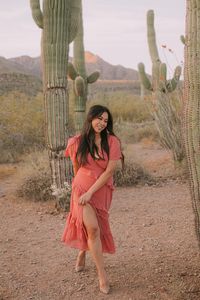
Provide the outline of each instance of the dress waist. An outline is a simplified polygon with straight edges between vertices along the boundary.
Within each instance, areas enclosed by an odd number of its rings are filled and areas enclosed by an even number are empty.
[[[88,177],[94,180],[95,182],[98,179],[103,172],[98,172],[98,173],[91,169],[86,168],[82,167],[78,170],[76,177],[77,175],[80,176],[82,175]],[[113,188],[113,177],[110,177],[106,183],[107,187],[108,185],[112,190]]]

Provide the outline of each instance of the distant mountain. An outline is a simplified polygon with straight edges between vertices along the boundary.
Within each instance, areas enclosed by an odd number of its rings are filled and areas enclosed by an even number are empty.
[[[21,57],[11,58],[7,60],[9,61],[16,64],[17,65],[22,69],[20,70],[24,70],[25,71],[21,73],[30,74],[41,78],[41,68],[40,57],[33,58],[29,56],[19,56]]]
[[[100,80],[138,80],[138,72],[130,68],[126,68],[120,65],[113,65],[105,61],[101,58],[99,56],[95,55],[90,52],[86,51],[85,56],[86,68],[89,75],[96,70],[100,71]],[[22,56],[13,58],[7,59],[0,57],[0,73],[21,73],[29,75],[33,75],[41,78],[41,70],[40,57],[33,58],[28,56]],[[72,60],[72,58],[69,59]]]
[[[3,57],[0,57],[0,95],[9,92],[16,90],[17,91],[23,92],[28,95],[35,95],[42,90],[42,86],[41,63],[40,57],[33,58],[28,56],[21,56],[18,57],[7,59]],[[132,69],[126,68],[120,65],[112,65],[104,60],[98,56],[91,53],[87,51],[85,54],[86,67],[88,75],[97,70],[100,71],[100,79],[94,84],[90,86],[90,94],[93,95],[101,90],[101,92],[124,91],[128,90],[136,94],[140,94],[140,86],[138,78],[138,72]],[[68,59],[72,62],[72,57]],[[71,85],[71,81],[69,81],[69,86]],[[115,81],[115,84],[112,82]]]
[[[3,57],[0,57],[0,74],[5,73],[20,73],[27,74],[28,72],[26,68],[22,65],[21,65],[16,61],[11,59],[7,59]]]
[[[130,68],[126,68],[120,65],[113,65],[105,61],[101,58],[99,56],[95,55],[90,52],[86,51],[88,52],[85,52],[85,57],[86,67],[88,74],[92,73],[96,70],[100,71],[100,79],[103,80],[139,80],[138,73],[137,71]]]

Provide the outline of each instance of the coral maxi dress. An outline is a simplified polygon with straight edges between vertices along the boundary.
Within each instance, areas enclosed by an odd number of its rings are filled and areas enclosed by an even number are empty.
[[[83,206],[78,204],[79,197],[86,192],[94,184],[97,179],[106,169],[108,162],[108,155],[104,152],[104,160],[100,159],[94,160],[90,154],[87,155],[88,163],[78,169],[78,171],[72,182],[72,191],[70,205],[70,211],[68,215],[62,239],[68,246],[82,250],[88,250],[87,239],[87,233],[83,223]],[[93,208],[96,214],[100,230],[100,235],[102,246],[102,251],[108,253],[115,253],[115,247],[109,224],[109,216],[108,211],[111,205],[113,188],[113,178],[111,177],[104,186],[95,192],[89,202],[89,203]],[[116,137],[108,134],[109,154],[109,160],[119,160],[121,157],[120,142]],[[80,135],[77,135],[69,139],[65,155],[71,159],[74,165],[76,161],[76,155],[78,148],[80,139]]]

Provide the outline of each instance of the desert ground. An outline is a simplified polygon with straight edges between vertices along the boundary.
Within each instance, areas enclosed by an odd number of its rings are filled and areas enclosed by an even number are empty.
[[[56,211],[52,201],[42,202],[35,202],[25,199],[16,197],[16,174],[17,165],[0,165],[0,172],[0,299],[26,300],[30,299],[39,300],[90,300],[97,299],[152,300],[200,300],[200,266],[198,242],[195,234],[194,219],[187,178],[180,178],[172,160],[171,154],[157,145],[144,143],[127,146],[127,151],[156,177],[166,179],[152,186],[146,185],[140,185],[133,187],[116,188],[110,213],[110,222],[117,249],[116,254],[112,255],[105,255],[105,262],[111,287],[110,295],[104,295],[99,292],[97,275],[93,261],[88,252],[85,272],[75,273],[74,267],[78,250],[67,248],[61,241],[61,236],[65,225],[66,213]]]

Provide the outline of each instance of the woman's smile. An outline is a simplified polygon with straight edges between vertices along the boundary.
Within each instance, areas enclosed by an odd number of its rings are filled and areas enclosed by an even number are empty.
[[[92,120],[92,126],[95,132],[98,133],[99,133],[104,130],[107,126],[108,120],[108,116],[107,112],[103,112],[101,116],[97,117]]]

